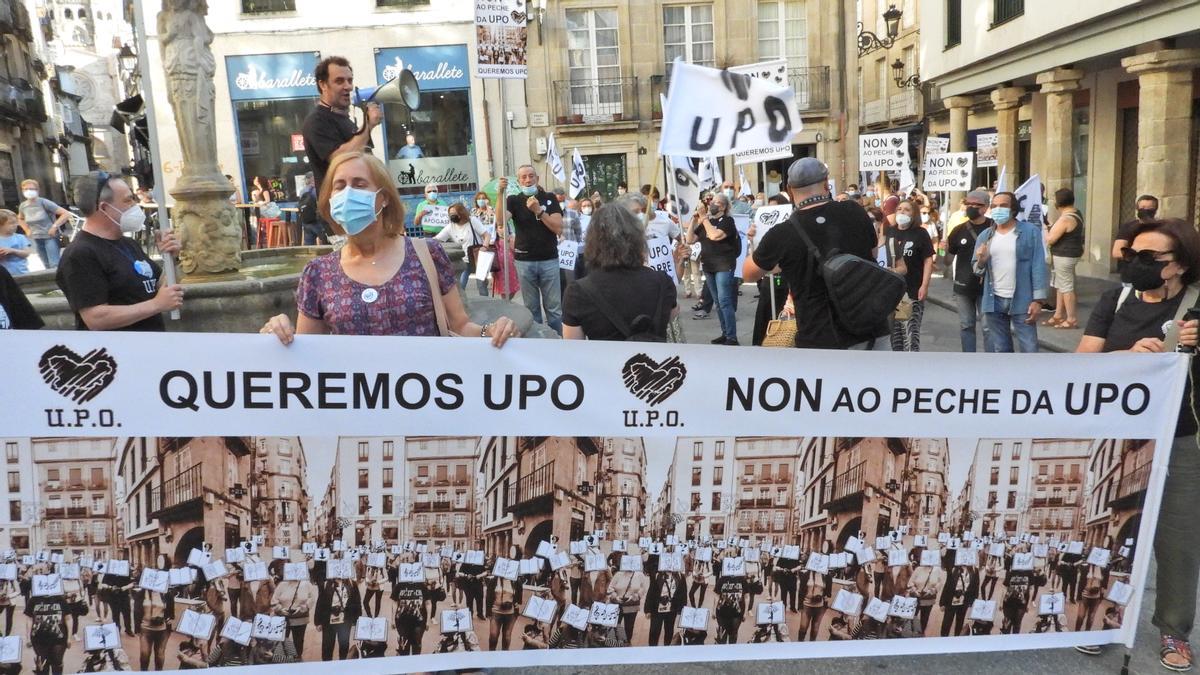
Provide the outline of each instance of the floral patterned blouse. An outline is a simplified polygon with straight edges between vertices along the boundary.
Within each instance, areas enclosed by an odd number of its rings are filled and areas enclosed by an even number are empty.
[[[302,274],[296,293],[299,312],[311,318],[324,321],[332,334],[348,335],[401,336],[439,336],[433,302],[428,280],[411,240],[405,237],[405,256],[401,267],[393,277],[381,285],[371,286],[351,279],[342,269],[340,255],[337,251],[315,258],[307,264]],[[444,294],[455,286],[453,267],[443,248],[436,242],[426,239],[437,274],[440,294]]]

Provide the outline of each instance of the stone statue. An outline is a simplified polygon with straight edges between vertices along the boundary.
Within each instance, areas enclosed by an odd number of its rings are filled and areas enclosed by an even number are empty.
[[[158,32],[167,85],[168,98],[172,107],[183,158],[182,175],[170,192],[176,199],[173,217],[180,232],[183,249],[180,255],[180,263],[185,274],[217,274],[238,270],[240,266],[241,222],[236,210],[226,201],[233,188],[224,177],[217,162],[214,108],[215,92],[213,82],[216,69],[215,60],[210,48],[214,36],[205,21],[207,0],[165,0],[158,16]]]

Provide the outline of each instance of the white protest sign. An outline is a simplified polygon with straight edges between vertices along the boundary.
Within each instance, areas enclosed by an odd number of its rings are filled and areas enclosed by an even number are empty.
[[[524,79],[528,77],[527,54],[527,42],[528,38],[527,19],[532,17],[527,14],[525,3],[521,0],[475,0],[475,32],[476,36],[475,75],[481,79]],[[389,74],[385,67],[384,74]]]
[[[756,618],[756,624],[761,625],[782,624],[786,619],[783,602],[762,602],[757,605]]]
[[[1065,610],[1065,595],[1061,593],[1042,594],[1039,601],[1039,615],[1059,614]]]
[[[1037,558],[1048,558],[1049,546],[1050,545],[1042,543],[1044,544],[1034,544],[1032,547],[1032,551],[1033,555]]]
[[[437,553],[423,553],[421,557],[420,561],[423,568],[430,569],[435,569],[440,568],[442,557]]]
[[[612,544],[612,552],[623,552],[627,551],[627,541],[620,539],[616,539],[611,542]]]
[[[61,577],[56,574],[43,575],[37,574],[32,577],[31,595],[35,597],[41,597],[63,595],[63,589]]]
[[[619,571],[640,572],[643,570],[643,562],[641,556],[635,555],[621,555]]]
[[[1132,586],[1116,579],[1110,588],[1106,598],[1110,601],[1123,606],[1128,605],[1131,599],[1134,590]]]
[[[548,559],[554,555],[555,551],[555,547],[547,540],[543,540],[539,542],[536,552],[536,555]]]
[[[944,154],[949,152],[950,139],[947,137],[943,137],[928,135],[926,139],[924,155],[926,160],[932,155]]]
[[[305,555],[310,556],[314,555],[318,547],[315,542],[303,542],[301,548],[301,552]]]
[[[877,556],[874,550],[868,547],[862,547],[855,552],[857,560],[860,565],[874,561],[877,557]]]
[[[914,548],[925,548],[928,544],[926,535],[915,535],[913,543]]]
[[[157,570],[149,568],[143,568],[139,581],[139,586],[144,589],[160,593],[167,593],[169,582],[169,572],[164,570]]]
[[[908,565],[909,563],[908,554],[905,549],[888,549],[888,567],[894,567]]]
[[[122,576],[126,577],[130,576],[130,562],[127,560],[111,560],[108,564],[107,573],[116,576]]]
[[[268,572],[266,563],[262,562],[247,563],[243,567],[243,578],[245,582],[263,581],[268,578]]]
[[[1109,563],[1111,554],[1110,550],[1099,547],[1093,547],[1090,552],[1087,559],[1088,564],[1097,566],[1105,569]]]
[[[842,569],[849,566],[851,553],[843,552],[841,553],[829,554],[829,567],[831,570],[836,569]]]
[[[722,560],[722,568],[721,572],[722,576],[745,576],[746,572],[745,567],[745,560],[741,557],[727,557]]]
[[[923,188],[926,192],[933,191],[963,191],[971,189],[972,165],[975,156],[969,152],[950,153],[928,156],[926,160]]]
[[[342,579],[355,580],[355,574],[352,561],[345,559],[336,559],[327,561],[326,570],[326,579]],[[415,564],[419,571],[421,565]],[[405,565],[401,565],[402,571]],[[423,574],[420,580],[423,581]]]
[[[372,617],[361,616],[357,621],[355,625],[355,639],[376,642],[388,642],[388,619],[384,617]]]
[[[494,563],[492,572],[494,576],[512,581],[514,581],[518,578],[520,571],[520,561],[502,557],[498,557]]]
[[[284,546],[272,546],[272,558],[275,560],[286,560],[290,558],[290,552],[288,547]]]
[[[767,233],[778,224],[785,222],[792,214],[794,208],[790,205],[771,205],[760,207],[754,212],[752,218],[755,231],[755,235],[752,240],[753,246],[757,247]]]
[[[62,553],[55,552],[50,554],[50,562],[53,564],[59,564],[64,562],[64,557]]]
[[[283,577],[285,581],[307,581],[309,577],[307,564],[303,562],[297,562],[295,563],[285,563],[283,570]]]
[[[252,621],[243,621],[235,617],[230,617],[226,621],[219,636],[245,646],[249,644],[253,627]]]
[[[187,560],[187,565],[198,567],[202,567],[206,564],[211,561],[211,554],[200,549],[193,548],[189,552]]]
[[[673,553],[665,553],[659,556],[659,570],[671,572],[683,572],[682,554],[678,552]]]
[[[899,171],[908,166],[909,159],[908,146],[908,132],[899,133],[863,134],[859,135],[859,170],[863,172],[874,171]]]
[[[890,537],[886,536],[877,536],[875,539],[875,548],[879,551],[884,551],[888,549],[892,541]]]
[[[871,598],[864,611],[866,615],[880,622],[886,622],[888,614],[890,610],[890,604],[877,598]]]
[[[638,544],[639,548],[644,549],[648,548],[652,544],[652,539],[649,537],[643,537],[638,538]]]
[[[191,609],[185,609],[175,630],[179,633],[207,641],[211,636],[216,622],[216,616],[208,613],[201,613]]]
[[[833,609],[845,615],[857,617],[861,613],[863,605],[864,599],[862,595],[843,589],[837,593],[831,606]]]
[[[381,569],[386,567],[386,554],[382,553],[368,553],[366,561],[367,567]]]
[[[684,629],[703,631],[708,631],[709,610],[707,608],[686,606],[682,608],[680,618],[680,626]]]
[[[542,623],[550,623],[553,619],[558,607],[557,602],[550,598],[545,598],[538,596],[533,596],[528,599],[522,611],[522,615],[529,618]]]
[[[678,58],[672,66],[670,89],[662,123],[659,150],[659,155],[702,156],[723,156],[742,152],[761,151],[787,143],[803,128],[791,88],[783,88],[768,80],[687,63]],[[750,161],[769,156],[769,152],[756,154]]]
[[[588,621],[590,614],[589,610],[570,603],[560,620],[575,628],[582,631],[587,629]]]
[[[222,560],[215,560],[203,566],[202,571],[204,573],[205,579],[210,581],[216,579],[226,576],[229,572]]]
[[[22,662],[23,652],[22,636],[18,635],[10,635],[0,639],[0,663],[5,664],[11,664]]]
[[[558,257],[560,269],[572,271],[575,269],[580,245],[576,242],[565,240],[558,243]]]
[[[973,567],[978,566],[978,551],[973,548],[960,548],[955,550],[955,560],[954,564],[957,566],[969,566]]]
[[[989,550],[988,555],[994,557],[998,557],[1002,558],[1005,554],[1005,547],[1003,543],[999,543],[989,545]]]
[[[120,633],[115,623],[107,623],[98,625],[93,624],[85,626],[84,646],[86,651],[94,651],[114,649],[121,647]]]
[[[398,571],[398,583],[423,583],[425,579],[423,568],[418,561],[413,563],[400,563]]]
[[[829,556],[815,552],[809,555],[805,563],[805,570],[814,572],[820,574],[827,574],[829,570]]]
[[[998,133],[989,133],[976,135],[976,163],[978,167],[996,167],[998,164]]]
[[[800,547],[797,545],[784,545],[779,557],[784,559],[795,560],[800,560]]]
[[[188,585],[194,582],[196,577],[197,569],[190,567],[183,568],[174,568],[169,570],[169,586],[181,586]]]
[[[481,550],[468,550],[466,553],[465,560],[466,564],[477,565],[484,566],[484,552]]]
[[[994,621],[995,617],[997,602],[994,600],[989,600],[975,599],[969,612],[968,618],[973,621],[983,621],[990,622]]]
[[[229,548],[224,552],[226,553],[225,560],[231,564],[244,562],[246,557],[246,553],[244,549],[240,547]],[[204,565],[198,565],[203,569]]]
[[[340,539],[332,541],[332,550],[335,552],[344,552],[346,549],[346,545],[344,541]]]
[[[18,569],[16,563],[6,563],[4,564],[0,564],[0,580],[7,581],[17,581]]]
[[[856,553],[866,545],[859,537],[851,536],[848,539],[844,547],[844,550],[854,553]]]
[[[889,610],[889,615],[905,619],[911,619],[915,617],[917,609],[918,601],[916,597],[897,596],[892,597]]]
[[[620,617],[620,605],[613,603],[594,602],[590,609],[588,622],[592,624],[611,627],[615,627]]]
[[[541,572],[545,562],[545,559],[540,557],[535,557],[531,559],[521,559],[519,562],[519,571],[520,575],[535,575]]]
[[[256,639],[278,642],[283,641],[286,635],[287,623],[287,618],[283,616],[272,616],[264,614],[256,614],[253,620],[253,625],[250,636]]]
[[[569,550],[571,555],[584,555],[587,551],[587,543],[581,540],[577,541],[573,541],[569,542]]]
[[[566,181],[566,175],[560,152],[557,147],[553,133],[548,135],[547,144],[546,162],[551,174],[561,183]]]
[[[672,246],[669,240],[658,236],[647,241],[648,256],[647,261],[647,266],[665,273],[674,283],[677,278]]]
[[[422,229],[429,231],[439,231],[450,224],[448,206],[435,204],[431,205],[425,202],[421,224]]]
[[[80,565],[76,563],[62,563],[57,565],[56,566],[56,571],[63,580],[76,580],[80,579]]]
[[[1011,567],[1013,570],[1022,571],[1030,571],[1033,569],[1034,561],[1034,554],[1030,552],[1024,553],[1016,553],[1013,555]]]
[[[712,560],[713,551],[710,547],[696,548],[695,555],[695,560],[699,562],[711,562]]]
[[[776,87],[787,88],[791,86],[788,75],[788,61],[783,59],[769,61],[739,66],[732,66],[728,68],[730,72],[747,75],[754,78],[763,80]],[[779,143],[760,148],[741,151],[734,154],[735,165],[750,164],[778,159],[791,159],[792,151],[790,139]]]
[[[552,570],[556,571],[571,564],[570,556],[564,551],[558,551],[549,560]]]

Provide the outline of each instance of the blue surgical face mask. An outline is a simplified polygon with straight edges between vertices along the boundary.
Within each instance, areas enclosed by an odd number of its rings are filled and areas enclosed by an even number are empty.
[[[332,196],[330,200],[330,209],[332,218],[345,230],[347,235],[353,236],[359,234],[375,221],[382,209],[375,210],[376,195],[381,190],[373,191],[351,187],[347,187]]]
[[[521,188],[522,193],[527,196],[533,196],[537,194],[538,189],[536,184],[529,186]]]
[[[1012,213],[1010,208],[1006,207],[993,207],[989,213],[989,217],[998,225],[1003,225],[1009,222],[1012,218]]]

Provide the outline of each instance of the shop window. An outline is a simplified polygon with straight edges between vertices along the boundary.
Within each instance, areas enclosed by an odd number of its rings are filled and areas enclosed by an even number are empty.
[[[294,12],[296,9],[295,4],[295,0],[242,0],[241,5],[243,14],[255,14],[279,12]]]

